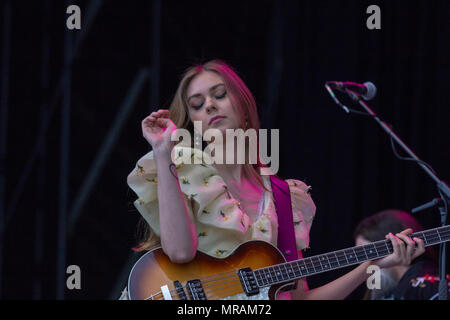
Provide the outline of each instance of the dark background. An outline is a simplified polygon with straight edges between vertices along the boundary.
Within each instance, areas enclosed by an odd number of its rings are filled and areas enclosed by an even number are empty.
[[[377,97],[368,103],[423,160],[429,163],[444,181],[450,178],[449,25],[450,1],[331,1],[127,1],[4,1],[2,5],[2,100],[8,111],[3,134],[7,137],[3,162],[5,182],[2,223],[4,230],[0,293],[3,299],[116,299],[126,284],[127,275],[138,255],[132,253],[135,226],[140,216],[131,204],[135,197],[125,182],[137,159],[150,150],[140,131],[140,121],[153,110],[168,107],[182,73],[189,65],[215,58],[223,59],[236,69],[256,98],[263,128],[280,128],[280,177],[300,179],[311,185],[317,212],[311,231],[311,246],[305,257],[353,246],[352,231],[360,219],[386,208],[409,210],[439,196],[435,184],[416,164],[395,159],[388,137],[373,119],[344,113],[331,99],[323,86],[326,80],[374,82],[378,89]],[[65,287],[66,267],[73,264],[81,267],[81,290],[57,291]],[[68,31],[66,9],[72,3],[81,7],[81,30]],[[366,8],[373,3],[381,7],[381,30],[368,30]],[[73,215],[73,207],[90,172],[97,173],[78,215]],[[348,268],[311,277],[308,284],[313,288],[328,282],[350,270]],[[440,225],[437,208],[416,215],[426,229]],[[98,168],[93,167],[107,138],[115,127],[116,136]],[[150,71],[141,86],[132,92],[140,70]],[[361,108],[338,93],[344,103],[357,109]],[[64,58],[71,54],[75,56],[65,69]],[[130,106],[129,113],[118,115],[123,105]],[[64,70],[69,81],[60,86]],[[359,299],[359,291],[348,298]]]

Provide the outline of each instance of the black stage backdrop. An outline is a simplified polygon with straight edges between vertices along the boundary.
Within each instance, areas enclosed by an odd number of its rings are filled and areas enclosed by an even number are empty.
[[[449,27],[449,1],[223,1],[3,1],[2,8],[2,105],[7,107],[6,154],[3,227],[2,299],[116,299],[126,284],[127,275],[138,255],[132,253],[135,226],[139,216],[130,203],[136,198],[125,182],[138,158],[150,150],[140,131],[140,121],[153,110],[168,107],[182,72],[192,64],[214,58],[223,59],[235,67],[257,99],[263,128],[280,128],[280,177],[300,179],[311,185],[317,212],[311,231],[311,248],[305,252],[305,257],[353,246],[352,231],[360,219],[386,208],[411,209],[439,196],[435,184],[415,163],[399,160],[393,154],[388,137],[372,118],[346,114],[334,103],[324,88],[326,80],[374,82],[378,89],[377,97],[368,103],[423,160],[429,163],[443,180],[450,178]],[[57,291],[65,287],[66,269],[71,264],[81,268],[81,289]],[[81,10],[81,30],[68,31],[66,7],[77,4]],[[381,30],[369,30],[366,25],[368,6],[374,4],[381,8]],[[334,279],[350,269],[344,269],[311,277],[308,284],[313,288]],[[416,215],[427,229],[440,224],[437,208]],[[74,55],[67,81],[62,84],[65,51]],[[139,83],[140,70],[151,70],[156,78]],[[73,206],[83,190],[87,192],[77,212]],[[361,109],[345,97],[338,95],[346,105]],[[360,299],[361,288],[348,299]],[[65,224],[67,233],[60,233]]]

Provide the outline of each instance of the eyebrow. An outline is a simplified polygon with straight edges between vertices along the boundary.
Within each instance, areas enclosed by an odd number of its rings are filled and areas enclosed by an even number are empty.
[[[218,87],[221,86],[226,86],[222,83],[218,83],[220,84],[217,84],[213,86],[209,89],[210,92],[214,90]],[[189,102],[190,99],[198,96],[202,96],[201,95],[200,93],[196,94],[195,94],[189,97],[187,100]]]

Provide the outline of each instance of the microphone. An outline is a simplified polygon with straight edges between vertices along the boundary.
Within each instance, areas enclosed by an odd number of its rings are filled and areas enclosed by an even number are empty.
[[[346,92],[346,89],[350,90],[356,93],[362,97],[366,101],[370,100],[374,98],[377,90],[375,85],[371,82],[366,82],[363,84],[356,83],[352,82],[346,82],[328,81],[327,84],[332,87],[340,91],[345,92]]]

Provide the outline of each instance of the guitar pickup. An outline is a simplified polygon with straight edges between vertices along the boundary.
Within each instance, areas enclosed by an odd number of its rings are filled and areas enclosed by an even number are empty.
[[[173,282],[176,289],[176,291],[178,295],[181,300],[187,300],[187,296],[185,292],[181,283],[177,280]]]
[[[245,293],[247,296],[251,296],[255,295],[259,293],[259,287],[256,282],[255,276],[253,272],[250,268],[244,268],[238,270],[238,275]]]
[[[207,300],[206,297],[205,293],[200,280],[199,279],[195,279],[187,282],[187,288],[192,300]]]

